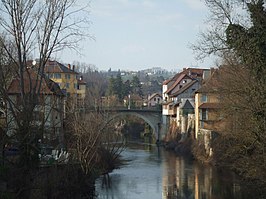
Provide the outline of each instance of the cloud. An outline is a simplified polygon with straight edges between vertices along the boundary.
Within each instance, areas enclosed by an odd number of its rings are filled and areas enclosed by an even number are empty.
[[[203,1],[204,0],[184,0],[184,3],[188,5],[191,9],[195,10],[199,10],[206,9],[206,7]]]

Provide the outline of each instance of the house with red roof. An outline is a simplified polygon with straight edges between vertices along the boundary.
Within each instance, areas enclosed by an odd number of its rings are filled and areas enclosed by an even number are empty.
[[[48,60],[45,66],[44,71],[48,78],[49,78],[55,82],[60,86],[60,89],[63,89],[68,97],[76,97],[77,93],[78,84],[78,80],[77,75],[79,74],[75,71],[75,67],[74,65],[72,66],[69,64],[66,66],[63,64],[56,61]]]
[[[194,114],[194,101],[195,93],[200,87],[203,81],[209,74],[210,69],[186,68],[183,71],[177,74],[172,78],[163,82],[163,109],[162,113],[164,118],[164,122],[168,122],[176,124],[178,127],[182,126],[182,122],[185,123],[184,118],[188,118],[188,114]]]
[[[144,105],[145,106],[150,107],[154,107],[159,106],[162,102],[162,95],[159,93],[154,93],[151,95],[149,95],[147,100],[145,100]]]
[[[23,107],[27,105],[25,105],[21,93],[21,85],[23,84],[24,91],[24,95],[28,96],[36,94],[36,97],[32,103],[34,104],[33,114],[33,118],[30,124],[31,125],[31,129],[35,129],[37,131],[42,131],[43,137],[39,138],[42,139],[58,142],[58,144],[62,144],[62,140],[63,132],[63,121],[64,99],[64,94],[58,85],[58,84],[43,75],[37,74],[32,68],[27,68],[24,73],[24,77],[22,81],[20,77],[15,77],[11,82],[8,89],[8,97],[9,101],[7,104],[7,123],[8,135],[11,135],[18,130],[18,126],[17,122],[20,122],[20,117],[25,117],[25,112],[23,112]]]
[[[220,69],[215,69],[209,78],[206,82],[200,89],[196,91],[195,98],[195,137],[198,138],[198,136],[203,135],[201,134],[206,134],[206,132],[217,132],[221,131],[224,125],[224,121],[222,119],[220,109],[222,108],[221,105],[221,99],[218,91],[219,85],[219,80],[218,82],[219,75],[221,71]]]

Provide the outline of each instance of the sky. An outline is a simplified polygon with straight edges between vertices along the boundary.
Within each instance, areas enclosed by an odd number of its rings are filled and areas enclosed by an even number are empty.
[[[64,62],[71,63],[77,61],[89,64],[93,64],[100,70],[107,70],[110,68],[113,70],[140,70],[155,67],[160,67],[164,69],[177,71],[187,67],[199,67],[208,68],[214,65],[214,61],[210,58],[203,62],[195,59],[195,55],[190,47],[190,43],[196,43],[200,31],[205,30],[206,26],[205,22],[209,13],[202,0],[91,0],[90,5],[90,18],[91,24],[89,30],[89,34],[96,38],[93,40],[88,38],[80,44],[82,55],[72,52],[63,51],[61,57]]]

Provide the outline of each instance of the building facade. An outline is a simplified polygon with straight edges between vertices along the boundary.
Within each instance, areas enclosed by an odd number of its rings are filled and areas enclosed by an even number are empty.
[[[34,91],[32,88],[36,86],[40,86],[40,92],[36,97],[34,101],[29,101],[29,103],[34,103],[33,107],[32,118],[30,122],[30,127],[33,132],[37,132],[41,135],[40,139],[58,142],[62,147],[63,143],[63,126],[64,94],[59,87],[57,83],[47,78],[43,77],[38,77],[39,75],[35,73],[32,69],[28,69],[25,73],[29,76],[24,79],[24,90],[25,96],[30,96]],[[21,82],[19,77],[15,77],[12,81],[8,89],[8,97],[9,101],[7,104],[7,134],[10,136],[18,131],[18,122],[20,122],[20,117],[27,117],[25,111],[23,111],[24,107],[21,95],[20,82]]]

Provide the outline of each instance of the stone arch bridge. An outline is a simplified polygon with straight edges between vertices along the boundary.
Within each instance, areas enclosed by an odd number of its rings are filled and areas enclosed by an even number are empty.
[[[162,140],[165,136],[166,132],[166,127],[164,123],[163,125],[162,118],[162,114],[161,110],[155,109],[110,109],[105,112],[108,112],[108,119],[111,120],[118,117],[122,117],[126,115],[132,115],[142,119],[149,124],[152,129],[153,129],[153,133],[156,138],[157,142],[158,141]]]

